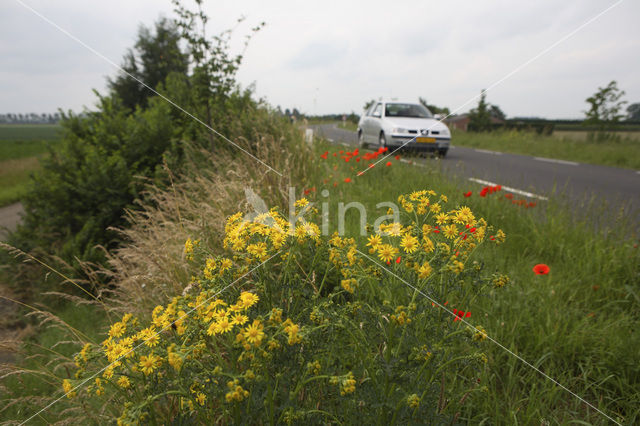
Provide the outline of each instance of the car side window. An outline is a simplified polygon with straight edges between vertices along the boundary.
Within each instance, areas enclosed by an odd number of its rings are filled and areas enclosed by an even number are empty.
[[[382,104],[380,103],[378,103],[373,110],[371,114],[373,116],[381,117],[382,109]]]

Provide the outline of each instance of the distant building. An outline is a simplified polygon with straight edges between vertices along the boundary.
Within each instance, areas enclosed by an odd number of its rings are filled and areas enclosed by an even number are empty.
[[[469,114],[465,113],[459,115],[451,116],[444,120],[445,124],[447,124],[451,130],[452,129],[463,131],[467,131],[470,120]],[[504,124],[506,120],[502,120],[494,117],[490,117],[491,123],[494,124]]]

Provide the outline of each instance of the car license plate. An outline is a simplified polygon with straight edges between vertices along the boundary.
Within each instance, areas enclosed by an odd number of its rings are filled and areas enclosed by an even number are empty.
[[[416,140],[417,143],[435,143],[436,141],[436,139],[435,138],[427,137],[417,137]]]

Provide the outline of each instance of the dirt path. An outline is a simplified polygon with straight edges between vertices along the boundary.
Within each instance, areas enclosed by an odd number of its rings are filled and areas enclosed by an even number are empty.
[[[14,231],[21,218],[20,214],[24,211],[21,203],[16,203],[11,205],[3,207],[0,207],[0,240],[4,239],[7,234],[7,230]]]

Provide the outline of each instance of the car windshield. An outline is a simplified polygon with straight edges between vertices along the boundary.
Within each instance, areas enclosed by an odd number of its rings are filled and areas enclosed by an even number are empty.
[[[418,104],[392,103],[387,103],[385,107],[385,117],[401,117],[424,118],[432,118],[433,116],[430,111],[423,106]]]

